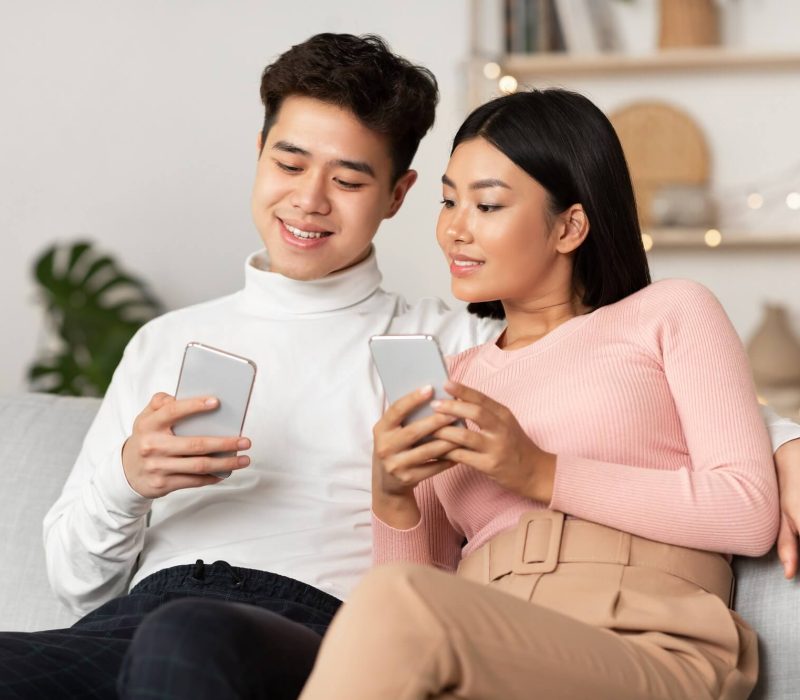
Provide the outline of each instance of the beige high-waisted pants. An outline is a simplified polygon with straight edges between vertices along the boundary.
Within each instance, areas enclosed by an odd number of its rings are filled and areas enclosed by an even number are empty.
[[[368,572],[348,603],[341,608],[325,638],[316,665],[300,700],[411,700],[461,698],[470,700],[593,699],[668,700],[745,699],[757,678],[757,644],[754,632],[728,607],[733,584],[729,565],[722,555],[657,543],[584,521],[563,518],[560,513],[541,511],[522,517],[516,529],[501,534],[462,561],[457,576],[425,566],[391,563]]]

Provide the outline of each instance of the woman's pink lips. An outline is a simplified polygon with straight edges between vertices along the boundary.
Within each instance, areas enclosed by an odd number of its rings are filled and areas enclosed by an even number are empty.
[[[450,267],[451,276],[460,277],[466,277],[478,271],[483,266],[483,262],[466,257],[467,256],[456,255],[451,258]],[[474,262],[478,264],[467,266],[462,266],[456,265],[456,260]]]
[[[322,246],[331,236],[325,236],[318,238],[303,239],[295,236],[287,229],[284,223],[281,219],[276,219],[278,220],[281,236],[285,242],[297,248],[306,249],[316,248]]]

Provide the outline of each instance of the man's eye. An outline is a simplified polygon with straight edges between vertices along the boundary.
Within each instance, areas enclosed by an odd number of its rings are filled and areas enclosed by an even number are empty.
[[[277,160],[275,162],[280,169],[286,172],[293,173],[301,172],[302,168],[298,166],[294,166]]]
[[[363,183],[355,183],[343,180],[339,178],[335,178],[335,182],[345,189],[352,190],[357,190],[363,187]]]
[[[449,209],[453,207],[454,205],[454,201],[446,198],[441,199],[441,203],[445,209]]]

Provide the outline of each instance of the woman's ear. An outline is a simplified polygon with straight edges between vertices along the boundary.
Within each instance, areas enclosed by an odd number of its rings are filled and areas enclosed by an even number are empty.
[[[559,215],[561,225],[559,228],[559,235],[556,248],[561,253],[566,254],[570,253],[577,249],[584,241],[589,233],[590,227],[589,219],[581,204],[574,204]]]

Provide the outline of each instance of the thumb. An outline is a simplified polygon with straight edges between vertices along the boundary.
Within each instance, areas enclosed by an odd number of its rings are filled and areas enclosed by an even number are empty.
[[[792,521],[784,514],[782,514],[780,527],[777,542],[777,549],[778,555],[784,567],[784,574],[786,579],[793,579],[797,572],[798,558],[798,540],[797,531]]]

